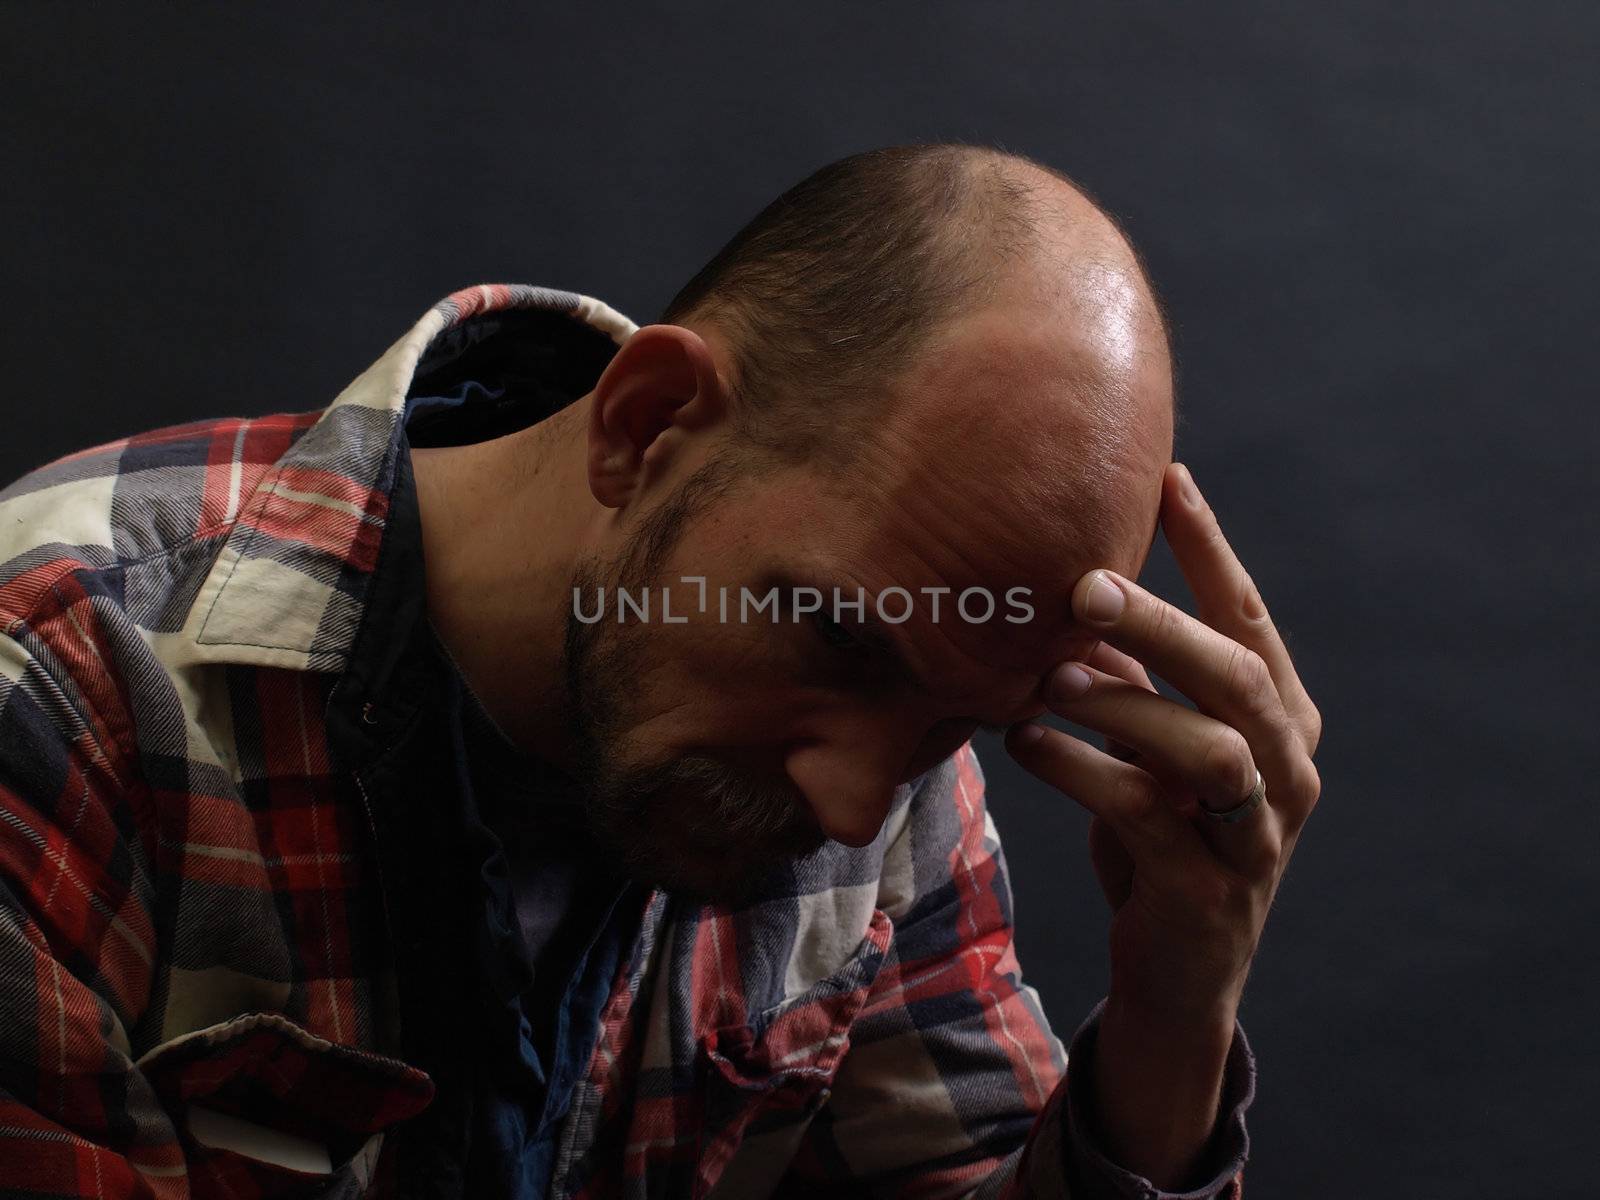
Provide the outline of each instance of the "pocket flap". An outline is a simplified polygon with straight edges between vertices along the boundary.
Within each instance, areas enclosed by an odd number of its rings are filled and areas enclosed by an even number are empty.
[[[702,1197],[715,1183],[757,1117],[788,1122],[805,1121],[824,1103],[848,1045],[850,1030],[882,966],[894,928],[884,911],[875,909],[867,933],[843,967],[802,992],[752,1016],[747,1022],[715,1028],[703,1041],[700,1048],[713,1070],[705,1106],[694,1194]]]
[[[168,1109],[201,1102],[205,1108],[325,1145],[343,1142],[354,1148],[369,1136],[423,1111],[433,1096],[433,1083],[426,1074],[400,1061],[320,1039],[278,1013],[254,1013],[191,1032],[152,1048],[137,1063]]]
[[[713,1031],[704,1041],[703,1050],[727,1082],[743,1090],[764,1090],[806,1077],[823,1083],[832,1078],[848,1042],[848,1032],[882,966],[892,933],[892,921],[879,909],[873,915],[867,933],[842,968],[803,991],[751,1017],[746,1023],[725,1026]]]

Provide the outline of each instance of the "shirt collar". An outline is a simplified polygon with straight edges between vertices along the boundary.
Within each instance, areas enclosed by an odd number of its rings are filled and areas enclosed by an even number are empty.
[[[371,583],[390,539],[395,488],[410,470],[402,441],[419,391],[434,381],[477,376],[489,389],[459,398],[462,424],[505,431],[541,418],[537,403],[559,395],[573,400],[590,388],[616,349],[638,326],[595,298],[556,289],[519,284],[484,284],[458,291],[435,304],[401,338],[350,384],[264,476],[241,510],[191,605],[184,629],[190,659],[334,673],[348,668],[358,633],[369,622]]]

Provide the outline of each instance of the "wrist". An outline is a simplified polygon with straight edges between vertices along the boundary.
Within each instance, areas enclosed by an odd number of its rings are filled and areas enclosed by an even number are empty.
[[[1129,1037],[1169,1050],[1191,1045],[1197,1049],[1220,1042],[1225,1054],[1236,1021],[1240,998],[1237,992],[1219,993],[1202,998],[1188,997],[1174,999],[1130,995],[1113,989],[1108,995],[1102,1018],[1102,1029],[1109,1025]]]
[[[1185,1187],[1204,1155],[1218,1117],[1223,1077],[1234,1034],[1236,1004],[1220,999],[1210,1006],[1148,1007],[1111,994],[1100,1017],[1093,1060],[1093,1104],[1099,1135],[1113,1159],[1167,1191]]]

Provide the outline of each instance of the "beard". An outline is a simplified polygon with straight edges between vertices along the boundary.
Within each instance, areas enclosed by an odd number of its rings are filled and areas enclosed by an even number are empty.
[[[703,900],[735,904],[750,897],[777,870],[820,849],[827,841],[802,793],[785,777],[764,777],[706,755],[691,755],[657,761],[631,761],[625,750],[627,729],[634,725],[628,706],[647,660],[648,628],[603,621],[585,624],[569,608],[563,647],[569,737],[574,750],[573,777],[582,792],[587,826],[598,848],[635,881]],[[717,494],[724,480],[715,463],[693,476],[675,496],[647,517],[628,552],[610,573],[608,593],[653,585],[688,516]],[[601,569],[590,561],[576,570],[571,586],[585,590],[603,585]]]

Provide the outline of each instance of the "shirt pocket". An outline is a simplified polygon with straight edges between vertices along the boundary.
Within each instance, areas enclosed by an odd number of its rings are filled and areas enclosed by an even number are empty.
[[[850,1030],[882,966],[892,933],[892,922],[882,910],[875,910],[865,936],[841,969],[743,1022],[718,1028],[703,1040],[699,1049],[708,1069],[695,1198],[704,1197],[721,1181],[717,1195],[754,1196],[768,1191],[779,1180],[812,1118],[829,1097],[832,1081],[848,1048]]]
[[[426,1074],[399,1061],[321,1039],[279,1014],[254,1013],[191,1032],[152,1048],[137,1063],[174,1121],[195,1193],[283,1198],[359,1196],[371,1183],[386,1130],[423,1110],[431,1099],[434,1087]]]

